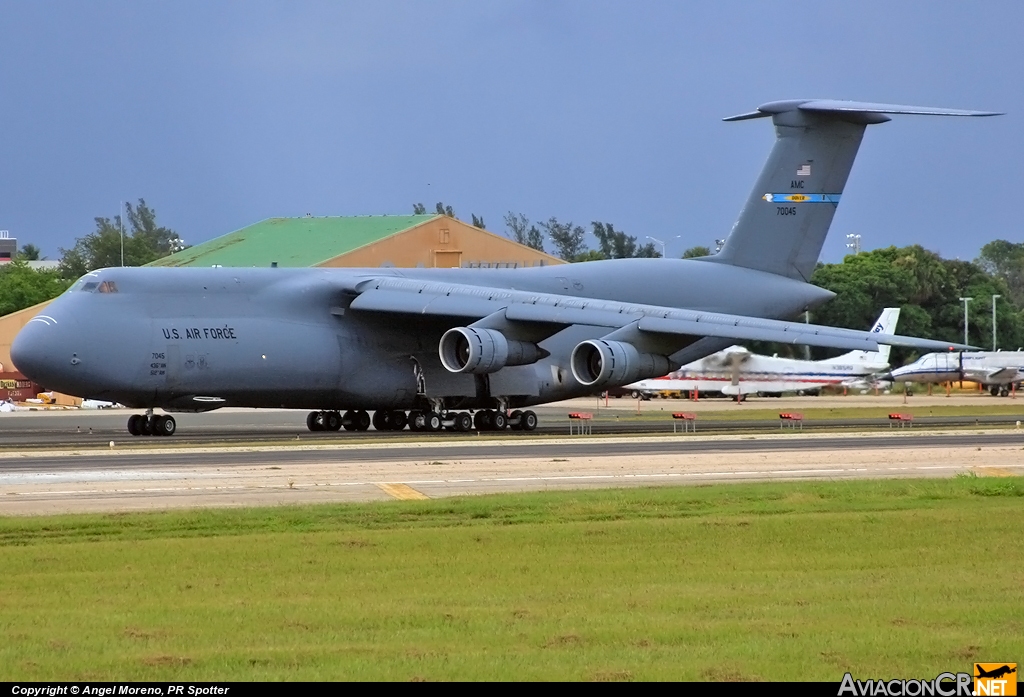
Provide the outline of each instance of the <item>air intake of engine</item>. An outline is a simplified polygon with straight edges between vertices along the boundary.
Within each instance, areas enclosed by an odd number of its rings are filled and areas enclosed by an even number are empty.
[[[450,372],[480,374],[495,372],[506,366],[529,365],[550,354],[534,343],[508,340],[499,330],[481,328],[458,327],[449,330],[443,335],[439,344],[439,356],[444,367]]]
[[[666,356],[653,354],[641,353],[631,344],[617,341],[597,340],[587,340],[576,346],[571,355],[570,366],[575,379],[584,386],[603,387],[621,386],[638,380],[662,376],[671,371],[671,363]]]

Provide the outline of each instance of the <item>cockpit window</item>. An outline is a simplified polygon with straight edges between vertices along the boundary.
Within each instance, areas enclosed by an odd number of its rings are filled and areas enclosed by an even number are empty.
[[[117,293],[118,291],[116,284],[112,281],[108,280],[99,284],[98,291],[100,293]]]
[[[99,284],[96,282],[87,282],[82,285],[81,290],[84,292],[94,292]]]

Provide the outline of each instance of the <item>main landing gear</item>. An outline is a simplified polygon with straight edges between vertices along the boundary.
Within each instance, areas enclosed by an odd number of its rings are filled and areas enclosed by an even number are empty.
[[[444,430],[462,432],[477,431],[499,431],[507,429],[533,432],[538,426],[538,416],[532,411],[514,411],[509,414],[499,410],[482,410],[473,415],[467,412],[445,412],[413,410],[407,413],[399,410],[376,410],[371,418],[365,410],[349,410],[343,415],[336,411],[315,411],[308,414],[306,424],[309,431],[339,431],[342,427],[346,430],[367,431],[371,423],[376,431],[401,431],[408,425],[410,430],[420,432],[437,432]]]
[[[154,415],[150,412],[145,415],[135,414],[128,419],[127,428],[130,434],[134,436],[148,436],[152,435],[161,436],[171,436],[175,434],[176,430],[176,421],[172,416],[166,415]]]
[[[366,431],[371,424],[371,418],[365,410],[349,410],[343,415],[336,411],[328,411],[310,412],[306,420],[307,428],[311,431],[338,431],[343,428],[349,431]]]

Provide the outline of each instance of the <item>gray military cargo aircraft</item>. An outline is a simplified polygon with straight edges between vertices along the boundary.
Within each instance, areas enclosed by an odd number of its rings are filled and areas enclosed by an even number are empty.
[[[130,418],[127,429],[134,435],[171,435],[177,430],[173,417],[152,412],[200,412],[228,406],[309,409],[309,430],[399,430],[409,425],[415,430],[534,430],[538,416],[525,407],[583,395],[663,375],[742,339],[875,351],[879,343],[940,351],[968,348],[957,344],[786,321],[829,300],[835,294],[808,283],[867,125],[890,121],[888,114],[987,116],[993,113],[828,100],[776,101],[725,121],[771,117],[778,135],[770,156],[721,252],[699,259],[626,259],[519,269],[444,269],[108,268],[89,273],[26,325],[12,345],[12,359],[21,372],[50,389],[147,410]]]

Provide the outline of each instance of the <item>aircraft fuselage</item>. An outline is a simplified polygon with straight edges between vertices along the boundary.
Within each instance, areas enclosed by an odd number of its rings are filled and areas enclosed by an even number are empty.
[[[447,372],[438,358],[438,342],[445,331],[464,322],[458,318],[377,314],[347,308],[353,296],[345,291],[360,280],[393,276],[604,299],[786,319],[832,298],[832,293],[808,284],[750,269],[692,260],[634,259],[521,269],[376,269],[110,268],[88,274],[26,326],[11,349],[16,367],[47,388],[78,396],[118,402],[131,407],[199,411],[228,406],[316,409],[409,409],[424,398],[439,399],[453,408],[488,408],[501,396],[511,408],[554,401],[592,392],[575,380],[569,367],[570,352],[581,341],[606,335],[608,328],[572,325],[539,343],[550,354],[536,363],[504,368],[487,376]],[[722,348],[723,341],[708,343],[707,354]]]

